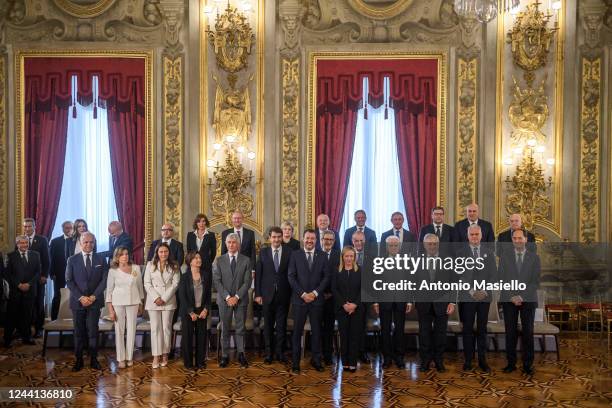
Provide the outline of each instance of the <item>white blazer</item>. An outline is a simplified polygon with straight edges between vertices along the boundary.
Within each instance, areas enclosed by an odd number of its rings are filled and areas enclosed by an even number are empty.
[[[142,278],[139,265],[132,265],[132,270],[129,274],[122,271],[118,268],[111,268],[108,272],[106,294],[106,303],[111,303],[118,306],[123,305],[137,305],[141,303],[144,298],[144,292]]]
[[[147,297],[145,307],[146,310],[176,310],[176,293],[180,278],[180,271],[175,272],[168,267],[162,272],[155,267],[152,262],[148,262],[145,270],[144,287],[147,293]],[[159,297],[166,302],[163,306],[158,306],[153,302]]]

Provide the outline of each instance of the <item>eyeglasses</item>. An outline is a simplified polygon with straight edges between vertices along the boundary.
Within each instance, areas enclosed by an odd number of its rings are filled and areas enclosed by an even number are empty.
[[[336,239],[332,238],[323,238],[324,241],[333,241]]]
[[[169,229],[167,228],[165,229],[161,229],[162,232],[171,231],[173,231],[173,229]]]

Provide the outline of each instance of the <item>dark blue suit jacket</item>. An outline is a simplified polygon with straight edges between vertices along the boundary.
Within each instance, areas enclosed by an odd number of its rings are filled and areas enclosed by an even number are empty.
[[[108,270],[108,266],[104,257],[99,254],[92,254],[92,272],[90,277],[88,278],[83,254],[79,253],[70,257],[68,260],[66,270],[66,282],[67,286],[70,290],[70,308],[73,310],[80,310],[85,309],[78,300],[82,296],[88,296],[95,295],[96,301],[89,308],[102,308],[104,305],[104,291],[106,288],[106,283]]]
[[[443,224],[442,231],[442,235],[439,242],[455,242],[456,239],[454,227],[447,224]],[[421,228],[419,236],[419,242],[423,242],[424,238],[428,233],[435,234],[435,228],[433,223],[424,226]]]
[[[293,251],[289,264],[288,275],[288,280],[293,292],[291,300],[292,304],[302,306],[308,304],[300,297],[304,293],[308,293],[316,290],[319,296],[310,304],[317,305],[323,305],[324,301],[324,291],[328,288],[330,281],[330,276],[327,257],[325,253],[315,250],[313,261],[312,270],[309,269],[305,251],[301,249]]]
[[[403,238],[401,252],[404,253],[416,253],[416,245],[404,244],[407,243],[411,243],[416,242],[416,236],[411,232],[403,228]],[[390,236],[394,236],[394,228],[385,232],[381,235],[380,250],[380,255],[386,258],[387,254],[386,239]]]
[[[124,231],[119,236],[115,238],[114,243],[111,244],[113,237],[109,237],[109,250],[99,254],[107,258],[112,258],[115,248],[124,247],[128,249],[130,254],[131,259],[133,255],[133,241],[131,237]]]
[[[492,225],[491,223],[487,221],[482,219],[478,219],[478,224],[481,228],[482,236],[481,242],[495,242],[495,237]],[[455,234],[457,242],[468,242],[467,231],[470,224],[467,218],[455,223]]]
[[[346,246],[352,246],[352,236],[357,230],[357,226],[353,226],[345,231],[343,243],[343,247]],[[365,241],[367,243],[377,243],[377,239],[376,232],[368,227],[366,226],[364,227]]]
[[[340,238],[338,232],[335,232],[337,231],[329,229],[334,232],[335,240],[334,244],[332,248],[332,249],[336,250],[340,250]],[[322,250],[321,243],[321,239],[319,229],[317,229],[319,228],[315,229],[316,238],[315,249],[318,250]]]
[[[272,248],[268,246],[261,249],[256,265],[255,282],[255,297],[262,296],[264,304],[268,304],[273,300],[275,292],[275,283],[278,297],[281,303],[285,303],[289,301],[291,290],[288,279],[288,269],[292,251],[290,247],[286,245],[282,245],[282,250],[279,262],[279,272],[275,272]]]
[[[74,254],[75,248],[75,241],[71,238],[65,239],[63,234],[51,240],[49,254],[50,252],[50,275],[53,280],[57,280],[62,288],[65,286],[65,274],[67,262],[67,259]]]

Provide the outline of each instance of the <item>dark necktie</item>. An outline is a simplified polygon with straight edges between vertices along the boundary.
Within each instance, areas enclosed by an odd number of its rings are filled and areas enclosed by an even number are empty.
[[[232,256],[231,259],[230,266],[232,274],[232,277],[235,277],[236,267],[236,261],[235,256]]]
[[[519,253],[517,253],[517,270],[520,275],[521,271],[523,263],[523,253],[521,252]]]
[[[478,247],[473,247],[473,257],[474,259],[479,258],[479,252]]]
[[[65,258],[66,260],[70,257],[69,244],[69,238],[65,238],[64,245]]]
[[[32,245],[33,238],[32,240],[32,238],[28,238],[29,243],[28,248],[29,249],[31,249]]]
[[[440,226],[438,224],[436,227],[436,231],[435,233],[438,237],[439,239],[441,236]]]
[[[357,262],[358,266],[362,266],[363,264],[363,253],[361,252],[360,251],[357,255]]]
[[[395,236],[399,238],[400,234],[400,231],[399,230],[395,230]]]
[[[26,254],[25,252],[21,252],[23,253],[21,254],[23,263],[27,265],[28,261],[27,260]]]
[[[239,230],[235,232],[238,234],[240,241],[241,245],[242,243],[241,231]]]
[[[111,236],[110,241],[110,248],[111,250],[114,249],[115,241],[115,237],[113,236]]]
[[[279,260],[279,251],[280,250],[276,249],[274,251],[274,256],[273,260],[275,269],[275,272],[278,272],[279,268],[280,261]]]
[[[309,268],[310,269],[312,269],[313,261],[312,254],[313,253],[309,252],[307,254],[307,260]]]
[[[88,279],[88,281],[91,276],[92,270],[92,265],[91,256],[90,254],[86,254],[86,268]]]

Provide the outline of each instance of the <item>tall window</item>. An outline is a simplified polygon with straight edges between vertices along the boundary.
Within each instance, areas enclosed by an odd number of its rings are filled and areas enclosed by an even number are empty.
[[[67,142],[62,189],[58,212],[52,236],[62,235],[61,223],[67,220],[73,221],[77,218],[86,219],[90,231],[96,235],[98,251],[106,250],[109,244],[107,228],[110,221],[118,219],[110,162],[110,151],[109,144],[107,110],[98,106],[96,110],[98,115],[94,119],[94,105],[83,106],[76,102],[76,117],[73,117],[72,108],[69,111]],[[93,101],[97,100],[98,79],[94,76],[93,85]],[[72,94],[77,95],[77,84],[76,77],[72,78]]]
[[[392,108],[387,108],[387,118],[385,118],[385,107],[389,104],[385,103],[375,110],[371,105],[367,105],[368,117],[364,118],[364,109],[359,109],[348,189],[340,230],[340,236],[344,236],[344,231],[354,225],[354,211],[364,209],[368,216],[367,225],[375,230],[379,239],[382,232],[391,228],[390,219],[392,212],[399,211],[405,214],[405,209],[401,186],[397,150],[394,112]],[[363,100],[367,101],[368,89],[368,80],[366,76],[363,80]],[[384,79],[384,98],[387,103],[389,92],[389,78]],[[407,228],[407,222],[403,227]]]

